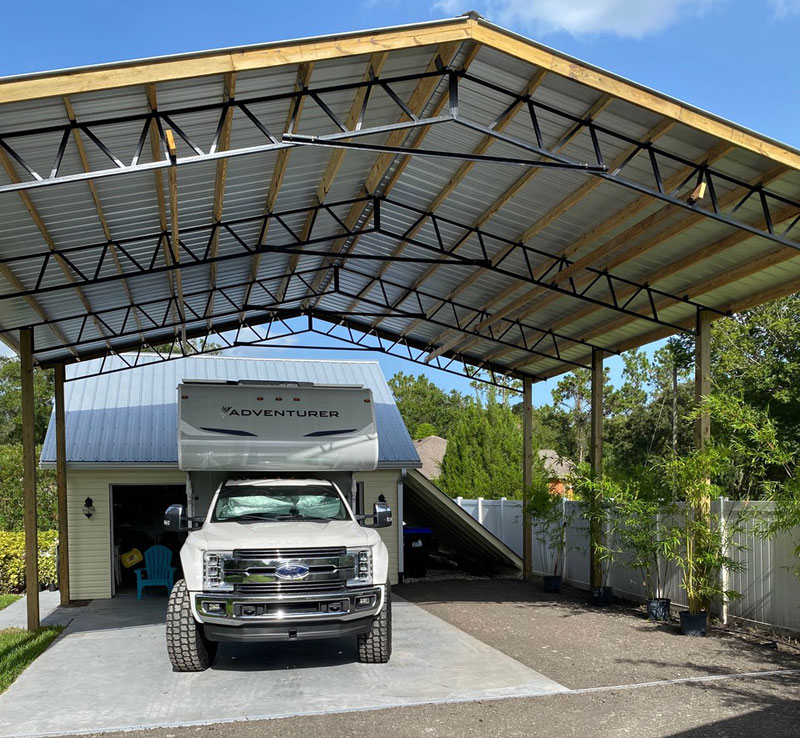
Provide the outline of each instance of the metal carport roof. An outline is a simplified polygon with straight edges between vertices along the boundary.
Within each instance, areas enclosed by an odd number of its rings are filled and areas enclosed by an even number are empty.
[[[33,327],[35,360],[43,365],[116,354],[148,344],[185,346],[180,339],[235,330],[238,342],[260,342],[288,329],[291,317],[308,316],[302,330],[321,331],[452,370],[458,365],[540,380],[588,363],[593,348],[618,352],[680,330],[693,332],[699,310],[723,315],[799,289],[800,151],[537,44],[470,15],[417,25],[0,79],[0,338],[16,349],[18,329]]]

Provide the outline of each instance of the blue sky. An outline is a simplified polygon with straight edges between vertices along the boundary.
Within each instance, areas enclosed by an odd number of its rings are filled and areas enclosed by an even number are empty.
[[[4,2],[3,15],[7,31],[0,53],[0,76],[128,59],[332,33],[450,17],[474,8],[494,22],[549,45],[799,148],[797,50],[800,27],[800,0],[470,0],[427,2],[416,0],[352,0],[346,3],[299,1],[288,3],[230,0],[224,3],[201,0],[172,2],[75,0],[70,3],[41,0],[36,3]],[[270,350],[267,355],[346,358],[365,358],[369,354],[306,352],[286,348]],[[421,367],[398,359],[380,359],[387,377],[396,371],[417,372]],[[466,381],[428,369],[428,376],[445,388],[468,389]],[[535,387],[536,404],[550,400],[548,383]],[[618,381],[622,361],[609,359],[613,379]]]

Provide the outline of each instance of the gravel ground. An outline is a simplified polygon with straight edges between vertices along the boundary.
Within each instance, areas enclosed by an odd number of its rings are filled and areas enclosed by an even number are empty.
[[[492,579],[479,582],[450,581],[420,582],[395,588],[396,593],[550,678],[572,689],[618,685],[710,675],[800,668],[800,650],[761,636],[753,636],[735,629],[715,630],[706,638],[691,638],[680,635],[677,622],[661,625],[650,623],[640,611],[626,603],[602,609],[586,606],[586,592],[568,589],[557,595],[545,594],[537,585],[509,579]]]
[[[419,736],[466,738],[544,735],[548,738],[615,738],[628,735],[640,738],[800,738],[800,673],[736,678],[751,671],[800,670],[800,652],[790,644],[777,643],[751,634],[718,630],[703,640],[680,636],[676,623],[659,626],[648,623],[634,607],[620,605],[598,611],[585,605],[585,593],[570,590],[560,595],[545,595],[534,585],[512,580],[414,582],[397,588],[396,593],[577,692],[544,697],[434,705],[291,718],[279,720],[164,729],[124,734],[126,738],[275,738],[333,735],[341,738],[376,733],[387,738]],[[651,685],[655,680],[698,679],[703,680]]]

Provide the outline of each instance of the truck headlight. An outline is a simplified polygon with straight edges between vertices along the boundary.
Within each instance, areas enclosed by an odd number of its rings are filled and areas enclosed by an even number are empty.
[[[373,583],[373,571],[372,548],[365,548],[363,549],[349,549],[348,553],[354,557],[354,578],[347,580],[347,586],[355,586],[368,585]]]
[[[223,565],[224,557],[230,555],[230,552],[210,551],[205,551],[203,558],[203,589],[215,591],[233,591],[234,585],[224,582],[224,567]]]

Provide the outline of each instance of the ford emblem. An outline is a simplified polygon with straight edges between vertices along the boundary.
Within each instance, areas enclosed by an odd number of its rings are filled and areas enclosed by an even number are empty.
[[[287,563],[276,568],[275,572],[277,577],[284,580],[298,580],[303,579],[309,574],[309,568],[307,565],[300,563]]]

